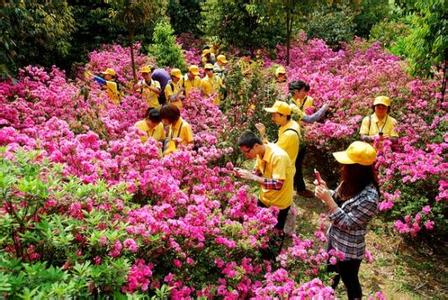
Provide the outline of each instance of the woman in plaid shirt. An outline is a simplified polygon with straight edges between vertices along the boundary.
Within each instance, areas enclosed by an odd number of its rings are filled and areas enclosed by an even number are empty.
[[[334,266],[330,265],[329,270],[338,273],[333,281],[333,290],[338,285],[340,278],[344,282],[349,299],[361,299],[362,292],[358,277],[359,268],[365,252],[365,236],[367,232],[367,224],[377,212],[377,206],[379,198],[379,191],[378,184],[374,170],[374,164],[376,157],[376,151],[369,143],[355,141],[344,151],[333,153],[334,157],[341,165],[341,183],[334,192],[328,189],[325,182],[319,179],[315,182],[316,186],[315,195],[325,203],[329,209],[328,213],[331,224],[328,232],[329,250],[334,249],[343,252],[345,256],[344,260],[337,262]]]

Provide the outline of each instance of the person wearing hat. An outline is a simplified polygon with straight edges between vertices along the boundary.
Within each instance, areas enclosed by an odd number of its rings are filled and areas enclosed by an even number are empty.
[[[205,67],[206,64],[215,64],[216,60],[215,54],[213,53],[212,49],[208,48],[205,48],[202,52],[201,59],[202,65]]]
[[[296,167],[295,166],[296,159],[299,151],[300,135],[300,128],[299,124],[295,121],[291,119],[291,108],[286,102],[282,101],[276,101],[272,107],[265,108],[263,109],[271,114],[271,118],[274,123],[279,126],[277,139],[275,143],[287,153],[290,159],[293,169],[293,173],[295,174]],[[268,143],[266,136],[266,130],[264,124],[258,122],[255,126],[259,132],[264,142]]]
[[[331,286],[335,290],[341,278],[345,286],[349,299],[362,299],[362,291],[358,276],[359,268],[365,253],[365,238],[368,223],[377,213],[377,207],[380,195],[378,182],[374,168],[377,153],[374,147],[368,143],[360,141],[355,141],[344,151],[332,153],[334,157],[341,165],[341,182],[334,192],[329,190],[325,182],[318,176],[315,182],[315,195],[328,207],[328,217],[331,223],[328,233],[328,250],[333,249],[344,253],[344,259],[333,265],[329,264],[329,271],[337,273]]]
[[[363,118],[360,130],[361,139],[369,142],[374,141],[376,137],[383,138],[391,138],[393,139],[399,137],[395,129],[397,122],[394,118],[389,115],[391,103],[391,99],[386,96],[379,96],[374,99],[373,108],[374,113]]]
[[[167,139],[165,143],[164,148],[163,155],[167,155],[177,150],[179,145],[187,145],[193,143],[194,139],[192,130],[191,125],[180,116],[180,110],[176,105],[172,104],[168,104],[161,107],[160,114],[163,125],[168,126],[168,132]]]
[[[117,106],[120,102],[120,95],[118,83],[114,80],[116,80],[116,74],[115,70],[111,68],[107,68],[105,71],[101,72],[101,76],[93,76],[93,79],[106,89],[109,99]]]
[[[276,82],[279,83],[283,83],[287,81],[287,76],[286,69],[282,66],[278,66],[275,70],[275,74]]]
[[[170,72],[171,79],[168,83],[165,88],[165,97],[168,103],[171,103],[175,105],[180,109],[182,109],[183,105],[182,104],[182,100],[184,97],[184,90],[181,84],[182,73],[181,73],[180,69],[176,68],[172,68]]]
[[[143,98],[147,104],[149,109],[154,108],[159,108],[160,104],[158,98],[161,92],[161,87],[159,82],[151,78],[151,71],[152,71],[150,66],[145,66],[141,68],[141,72],[143,79],[138,82],[134,87],[134,90],[141,93]]]
[[[205,74],[204,78],[202,78],[200,87],[201,87],[202,94],[207,97],[214,95],[213,103],[216,105],[219,105],[221,100],[220,89],[224,88],[223,87],[222,80],[219,76],[214,76],[213,68],[213,64],[206,64],[204,68],[205,72]]]
[[[216,63],[214,64],[214,68],[213,70],[215,74],[216,75],[222,78],[224,77],[225,67],[226,66],[228,62],[225,56],[221,54],[222,55],[218,55]]]
[[[148,138],[152,138],[159,142],[163,142],[165,138],[165,134],[163,124],[162,124],[159,110],[154,108],[148,108],[145,115],[145,119],[138,121],[135,125],[136,128],[142,131],[145,135],[141,137],[141,142],[147,142]]]
[[[248,50],[242,50],[240,53],[241,56],[238,62],[239,67],[240,65],[241,72],[243,76],[249,76],[252,72],[253,63],[254,63],[252,59],[252,53]]]
[[[186,98],[187,97],[193,89],[200,89],[201,80],[199,76],[199,67],[196,65],[192,65],[188,68],[188,72],[182,77],[180,85],[184,88]]]

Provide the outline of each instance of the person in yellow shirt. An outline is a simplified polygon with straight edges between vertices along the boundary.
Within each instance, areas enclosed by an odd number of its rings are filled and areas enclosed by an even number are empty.
[[[281,66],[278,66],[275,70],[275,74],[276,82],[279,83],[283,83],[287,81],[287,75],[285,67]]]
[[[134,87],[134,90],[141,93],[143,98],[147,104],[149,108],[159,108],[160,106],[158,99],[161,92],[161,87],[159,82],[151,78],[151,71],[152,73],[151,67],[147,66],[141,67],[141,72],[143,79],[138,82]]]
[[[107,68],[106,70],[101,73],[102,77],[98,76],[94,76],[94,80],[96,81],[106,89],[109,99],[116,105],[120,104],[120,98],[121,94],[120,93],[118,84],[116,81],[116,74],[115,70],[111,68]]]
[[[211,96],[215,94],[213,101],[214,105],[219,105],[221,100],[220,89],[224,88],[223,87],[222,81],[220,77],[214,75],[213,69],[213,65],[211,64],[206,64],[204,70],[205,68],[205,75],[203,79],[202,77],[201,84],[201,90],[203,95],[207,97]]]
[[[252,66],[254,62],[252,60],[252,55],[250,51],[246,50],[242,50],[240,59],[238,62],[239,67],[240,65],[241,72],[243,76],[248,76],[252,74]]]
[[[314,113],[310,114],[307,113],[306,109],[313,106],[313,98],[309,97],[308,93],[310,89],[309,85],[303,81],[299,80],[290,82],[288,88],[291,96],[290,101],[290,106],[293,114],[298,115],[298,120],[307,123],[313,123],[323,118],[329,107],[326,103],[319,110]],[[299,146],[300,150],[296,160],[296,170],[294,182],[298,194],[303,197],[312,198],[315,194],[306,188],[306,185],[303,176],[303,171],[302,169],[307,147],[304,138]]]
[[[294,81],[289,84],[289,90],[291,93],[291,103],[293,111],[295,112],[299,110],[307,114],[306,111],[309,108],[313,107],[314,101],[315,100],[311,97],[307,95],[310,89],[310,86],[306,83],[304,81],[298,80],[299,81]]]
[[[167,103],[171,103],[175,105],[180,109],[182,109],[183,105],[182,106],[182,101],[184,98],[184,90],[181,84],[182,73],[181,73],[180,69],[176,68],[172,68],[170,72],[171,79],[167,84],[164,91],[166,100],[167,100]]]
[[[216,76],[218,76],[222,78],[224,78],[225,68],[228,62],[225,56],[221,54],[222,55],[218,55],[216,63],[214,64],[214,68],[213,70]]]
[[[363,118],[360,130],[361,139],[365,141],[372,142],[376,137],[383,138],[395,139],[399,137],[395,129],[397,122],[394,118],[389,115],[391,103],[391,99],[386,96],[379,96],[374,99],[373,107],[374,113]]]
[[[282,101],[276,101],[273,106],[268,108],[264,108],[264,110],[271,113],[271,118],[274,123],[279,126],[277,139],[274,143],[284,150],[288,155],[291,161],[292,166],[295,174],[296,167],[295,166],[297,156],[299,152],[300,136],[300,125],[295,121],[291,119],[291,108],[286,102]],[[265,143],[269,143],[266,137],[266,130],[264,124],[258,123],[255,125],[258,130]]]
[[[246,131],[238,138],[238,145],[241,151],[247,159],[256,159],[255,175],[252,171],[241,169],[236,169],[236,175],[241,178],[259,183],[261,188],[259,200],[259,206],[266,207],[274,206],[280,209],[277,219],[276,229],[283,231],[287,215],[293,200],[293,168],[288,154],[276,144],[269,143],[265,144],[257,135],[250,131]]]
[[[202,51],[201,60],[203,66],[205,67],[206,64],[211,64],[213,65],[216,61],[215,55],[212,49],[211,50],[209,46],[206,46],[209,48],[206,48]]]
[[[138,121],[135,125],[135,127],[145,133],[145,135],[141,137],[142,142],[147,142],[148,138],[152,138],[159,142],[163,142],[165,139],[165,134],[159,110],[152,108],[148,108],[145,115],[145,119]]]
[[[168,126],[168,132],[167,139],[165,143],[163,154],[167,155],[177,150],[179,145],[185,145],[192,144],[194,140],[193,132],[189,123],[181,118],[179,109],[176,105],[172,104],[168,104],[161,107],[160,113],[161,119],[164,126]]]
[[[180,85],[184,89],[185,93],[185,96],[188,97],[191,91],[195,89],[200,90],[201,78],[200,80],[199,73],[199,67],[196,65],[192,65],[188,68],[188,72],[182,77]]]

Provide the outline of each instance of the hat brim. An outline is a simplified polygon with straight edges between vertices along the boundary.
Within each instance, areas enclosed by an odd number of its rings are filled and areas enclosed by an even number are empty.
[[[199,75],[199,71],[190,71],[193,75],[198,76]]]
[[[229,62],[226,60],[220,60],[222,63],[227,64]]]
[[[270,107],[266,108],[264,108],[264,110],[270,113],[277,113],[278,112],[277,109]]]
[[[346,151],[341,151],[337,152],[334,152],[333,155],[334,157],[339,163],[344,164],[355,164],[355,162],[349,158]]]
[[[374,103],[374,106],[379,105],[383,105],[387,107],[391,106],[390,105],[382,101],[377,101],[379,102]]]

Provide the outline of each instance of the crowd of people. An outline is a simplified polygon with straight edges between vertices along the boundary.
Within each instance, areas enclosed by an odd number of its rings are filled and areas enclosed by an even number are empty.
[[[329,266],[329,270],[338,273],[333,281],[334,289],[341,278],[346,287],[349,299],[361,299],[362,292],[358,277],[359,268],[364,255],[367,224],[376,213],[379,196],[379,189],[374,166],[378,149],[384,139],[397,140],[398,135],[395,129],[397,122],[390,114],[392,100],[386,96],[379,96],[374,99],[372,107],[373,113],[363,118],[359,133],[362,141],[355,141],[344,151],[333,153],[335,159],[341,166],[340,184],[332,191],[315,170],[314,192],[307,189],[302,171],[307,147],[301,122],[312,123],[324,119],[329,106],[325,104],[321,107],[314,109],[314,99],[309,95],[310,85],[302,80],[288,82],[287,70],[282,66],[278,66],[273,73],[279,91],[287,85],[289,94],[264,109],[271,116],[271,120],[278,128],[277,138],[273,141],[269,141],[266,135],[266,126],[261,123],[254,124],[259,133],[245,131],[238,140],[238,147],[247,159],[256,159],[255,170],[235,169],[235,175],[245,180],[253,181],[261,186],[257,204],[261,207],[275,207],[279,210],[275,227],[275,234],[278,248],[283,246],[285,223],[295,195],[308,198],[315,197],[321,200],[328,208],[328,217],[331,223],[328,233],[328,249],[334,249],[344,253],[345,259]],[[140,71],[142,79],[133,86],[133,90],[141,94],[148,107],[144,119],[139,121],[134,125],[143,133],[142,142],[150,138],[161,143],[163,155],[168,155],[178,149],[179,145],[188,145],[193,143],[194,137],[190,124],[180,116],[184,101],[192,91],[196,90],[213,99],[213,103],[219,106],[224,96],[227,59],[225,55],[217,55],[215,49],[208,47],[202,51],[202,67],[204,71],[204,77],[200,78],[200,67],[196,65],[189,65],[187,74],[183,74],[179,68],[172,68],[169,73],[164,69],[153,66],[143,66]],[[95,76],[95,80],[103,85],[113,103],[119,103],[120,89],[114,79],[116,75],[114,69],[108,68],[99,76]],[[243,72],[249,72],[250,56],[243,56],[239,63]],[[274,257],[278,254],[272,251],[267,256]]]

